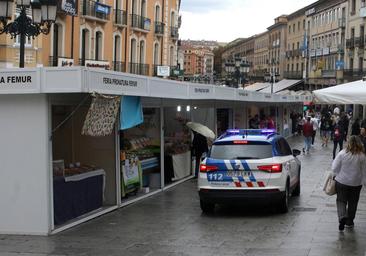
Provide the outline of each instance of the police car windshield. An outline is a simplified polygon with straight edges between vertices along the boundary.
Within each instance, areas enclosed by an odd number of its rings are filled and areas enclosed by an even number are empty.
[[[210,158],[219,159],[260,159],[269,158],[273,157],[272,150],[272,144],[250,145],[235,144],[227,145],[223,145],[217,144],[219,145],[213,145],[209,156]]]

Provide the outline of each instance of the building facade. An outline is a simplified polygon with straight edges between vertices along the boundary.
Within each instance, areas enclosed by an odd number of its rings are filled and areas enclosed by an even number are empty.
[[[283,15],[276,18],[274,24],[268,28],[269,40],[269,68],[271,73],[276,75],[279,80],[283,79],[284,75],[285,66],[287,35],[287,15]]]
[[[366,10],[365,1],[359,0],[348,0],[348,6],[349,6],[347,15],[348,19],[346,29],[346,48],[344,64],[344,70],[343,75],[345,81],[352,81],[361,79],[365,74],[365,64],[364,62],[366,57],[365,54],[365,26]]]
[[[266,32],[260,34],[255,37],[254,42],[254,54],[253,69],[253,73],[252,80],[257,81],[263,81],[265,76],[269,71],[268,66],[269,62],[269,58],[268,54],[269,54],[268,48],[269,40],[269,34],[266,30]]]
[[[303,79],[305,69],[304,46],[306,43],[306,22],[305,9],[302,9],[288,16],[287,33],[287,39],[286,62],[285,67],[284,78],[289,79]]]
[[[97,67],[143,75],[154,75],[157,65],[172,66],[177,66],[177,43],[179,35],[178,31],[181,21],[179,16],[180,0],[158,0],[154,1],[140,0],[106,0],[102,3],[89,0],[80,0],[76,10],[76,16],[69,15],[59,6],[56,22],[52,25],[50,33],[26,42],[26,53],[25,58],[27,67],[42,66],[66,66],[75,65]],[[18,39],[11,39],[6,35],[1,36],[2,47],[0,55],[0,59],[2,67],[14,67],[18,65],[19,46]]]
[[[326,87],[338,84],[343,82],[343,70],[345,43],[345,36],[348,17],[347,18],[348,2],[344,0],[336,0],[332,1],[319,1],[306,11],[306,18],[308,42],[309,47],[307,59],[308,67],[307,85],[309,90]]]

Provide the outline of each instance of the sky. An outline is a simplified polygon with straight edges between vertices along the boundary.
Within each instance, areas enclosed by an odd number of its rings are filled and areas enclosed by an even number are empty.
[[[182,16],[182,24],[179,32],[180,38],[184,40],[188,39],[195,40],[212,40],[220,42],[230,42],[238,38],[245,38],[266,31],[267,27],[271,26],[274,22],[274,18],[284,14],[290,14],[316,1],[314,0],[182,0],[180,13]]]

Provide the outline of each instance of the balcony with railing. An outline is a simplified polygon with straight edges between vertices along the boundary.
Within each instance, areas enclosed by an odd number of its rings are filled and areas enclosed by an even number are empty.
[[[82,3],[82,15],[86,18],[105,22],[110,20],[110,13],[111,7],[107,5],[97,2],[90,0],[83,0]]]
[[[299,49],[295,49],[297,50],[293,50],[293,56],[296,57],[301,57],[302,55],[302,51]]]
[[[126,11],[118,9],[114,9],[114,19],[113,21],[115,25],[120,26],[126,26],[127,24],[127,16]]]
[[[364,69],[345,69],[343,72],[343,78],[349,81],[353,81],[362,79],[362,77],[366,74],[366,70]]]
[[[354,46],[356,47],[363,48],[364,46],[364,38],[363,36],[361,37],[355,37],[354,40]]]
[[[112,64],[112,68],[114,71],[125,72],[125,68],[126,68],[125,62],[117,61],[113,61]]]
[[[300,71],[284,71],[284,77],[287,79],[302,79],[302,72]]]
[[[346,26],[346,18],[339,18],[338,21],[338,26],[341,28],[345,28]]]
[[[156,35],[163,35],[164,33],[164,25],[165,25],[164,23],[155,21],[155,25],[154,28],[155,28],[154,30]]]
[[[336,78],[336,70],[322,70],[322,77],[325,78]]]
[[[134,14],[132,14],[130,15],[131,23],[131,27],[134,29],[138,29],[142,31],[150,31],[151,21],[149,18]]]
[[[129,73],[135,74],[148,76],[149,74],[149,64],[134,63],[130,62],[129,65],[129,70],[128,68]]]
[[[172,38],[178,38],[179,36],[178,29],[179,31],[178,27],[172,26],[170,27],[170,31],[171,33],[170,34]]]
[[[347,39],[346,41],[346,45],[347,49],[351,49],[355,47],[355,38],[350,38],[352,39]]]

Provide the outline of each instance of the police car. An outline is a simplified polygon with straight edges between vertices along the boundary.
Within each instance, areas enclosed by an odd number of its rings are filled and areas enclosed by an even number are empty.
[[[216,203],[244,203],[248,201],[268,200],[276,203],[279,210],[284,213],[288,211],[289,196],[299,196],[300,192],[300,178],[301,164],[297,157],[301,152],[295,149],[292,151],[286,139],[270,129],[247,130],[241,129],[228,130],[214,142],[208,154],[203,160],[200,165],[200,171],[198,179],[198,187],[200,199],[200,205],[203,212],[213,212]]]

